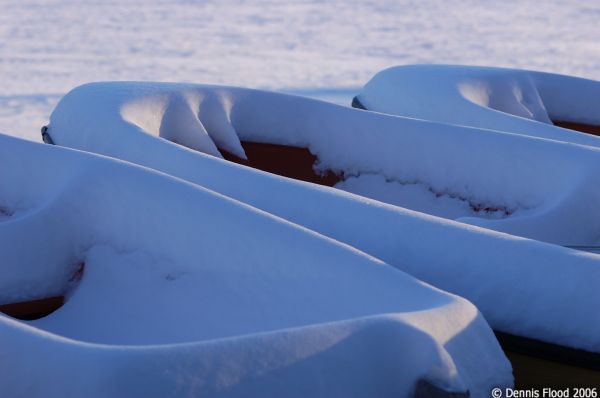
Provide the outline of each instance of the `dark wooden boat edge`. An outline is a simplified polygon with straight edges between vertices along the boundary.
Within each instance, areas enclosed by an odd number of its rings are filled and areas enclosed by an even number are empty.
[[[541,359],[570,365],[591,370],[600,371],[600,353],[583,350],[546,342],[531,338],[519,336],[503,332],[495,331],[496,338],[504,350]]]
[[[0,304],[0,312],[17,319],[24,320],[34,320],[42,318],[54,312],[64,304],[65,300],[64,296],[54,296],[50,297],[11,303]]]

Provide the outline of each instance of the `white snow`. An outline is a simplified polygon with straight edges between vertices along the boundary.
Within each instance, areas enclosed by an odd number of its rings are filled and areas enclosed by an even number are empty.
[[[135,83],[99,83],[79,87],[64,97],[52,114],[49,131],[57,144],[104,154],[152,168],[239,200],[350,245],[436,286],[467,298],[477,305],[494,329],[577,348],[600,352],[600,318],[589,315],[595,313],[597,290],[596,281],[600,280],[600,257],[427,215],[330,188],[288,179],[248,168],[174,144],[124,120],[121,112],[131,102],[181,94],[203,97],[216,92],[221,93],[231,111],[231,126],[242,138],[285,144],[308,145],[320,158],[322,165],[333,165],[354,175],[363,169],[372,174],[399,176],[409,181],[429,181],[430,186],[443,193],[446,186],[472,196],[479,192],[490,200],[503,200],[516,205],[530,204],[531,213],[497,220],[477,219],[478,222],[561,243],[596,241],[599,222],[590,215],[598,202],[598,154],[597,149],[524,136],[433,123],[341,107],[323,102],[269,92],[213,86]],[[449,197],[439,196],[443,204]]]
[[[457,219],[466,216],[492,218],[504,218],[508,216],[505,211],[496,209],[488,211],[481,209],[473,209],[467,200],[447,194],[436,193],[427,186],[421,183],[402,183],[395,181],[389,181],[380,174],[363,174],[356,176],[351,176],[335,185],[336,188],[381,201],[387,203],[444,218]]]
[[[575,122],[600,126],[600,82],[566,76],[522,70],[440,65],[413,65],[389,68],[376,74],[365,86],[357,98],[369,110],[403,116],[514,133],[599,147],[600,137],[554,126],[551,120]]]
[[[0,135],[0,303],[67,293],[68,303],[48,318],[23,323],[0,314],[0,395],[33,397],[130,396],[299,396],[407,396],[417,379],[424,378],[443,388],[489,397],[489,386],[511,385],[510,367],[481,315],[468,301],[432,288],[385,264],[474,302],[494,329],[600,353],[600,319],[596,316],[600,257],[452,221],[460,221],[560,244],[599,244],[600,222],[594,215],[600,196],[598,149],[521,136],[525,134],[596,146],[598,139],[551,127],[550,119],[598,122],[598,82],[533,72],[481,69],[455,70],[430,66],[411,76],[419,95],[388,91],[398,83],[376,89],[377,106],[394,105],[388,112],[404,115],[415,100],[414,116],[513,132],[508,134],[369,113],[271,93],[217,86],[135,84],[85,86],[66,96],[52,117],[51,131],[59,144],[129,160],[140,166],[62,148],[36,145]],[[161,0],[4,0],[0,10],[0,132],[36,141],[52,110],[69,89],[92,80],[202,82],[279,90],[347,105],[369,78],[390,66],[417,63],[468,64],[537,70],[600,79],[598,23],[600,5],[587,2],[511,0],[501,2],[388,0],[375,1]],[[219,147],[244,158],[239,139],[307,146],[320,158],[320,167],[347,173],[338,187],[396,205],[254,171],[219,159]],[[81,259],[86,261],[85,273],[78,287],[70,280]]]
[[[486,397],[491,386],[512,384],[509,364],[482,316],[470,302],[433,288],[350,247],[203,188],[145,168],[81,152],[0,136],[0,195],[4,207],[23,210],[0,222],[0,245],[3,258],[0,302],[48,296],[69,289],[68,278],[77,262],[86,262],[81,284],[68,290],[66,305],[39,321],[18,322],[0,314],[0,393],[7,396],[223,396],[250,395],[260,392],[260,396],[408,396],[419,378],[451,391],[470,391],[473,396]]]
[[[459,0],[438,1],[396,0],[361,1],[357,0],[294,0],[283,2],[268,0],[243,1],[239,0],[170,1],[154,0],[102,1],[96,0],[3,0],[0,16],[0,131],[38,141],[40,128],[61,96],[73,87],[90,81],[109,80],[130,80],[202,82],[272,89],[303,89],[359,88],[378,71],[394,65],[420,63],[443,63],[514,67],[570,74],[600,80],[597,20],[600,15],[600,5],[595,2],[548,0],[541,8],[538,0],[487,1]]]

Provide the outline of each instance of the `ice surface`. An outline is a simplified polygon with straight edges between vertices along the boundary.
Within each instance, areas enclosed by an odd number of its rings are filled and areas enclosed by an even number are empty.
[[[91,151],[138,163],[221,193],[350,245],[436,286],[467,298],[476,304],[494,329],[564,345],[600,352],[600,318],[590,315],[596,312],[597,282],[600,278],[600,257],[419,213],[334,189],[288,179],[235,164],[189,149],[152,135],[125,121],[120,112],[123,106],[142,97],[161,98],[165,93],[194,92],[199,96],[217,90],[230,92],[232,125],[241,138],[285,144],[308,145],[324,163],[355,172],[363,169],[379,175],[416,176],[422,181],[428,179],[433,188],[452,187],[470,195],[480,192],[492,200],[512,200],[514,204],[540,203],[528,214],[498,220],[476,219],[496,226],[558,242],[596,242],[599,223],[592,215],[598,201],[598,153],[596,149],[523,136],[438,124],[345,108],[322,102],[267,92],[210,86],[136,83],[100,83],[78,87],[64,98],[53,113],[49,130],[58,144]],[[439,196],[440,209],[448,211],[460,206],[448,196]],[[405,187],[419,195],[429,192],[414,184]]]
[[[258,393],[262,396],[409,396],[417,379],[425,379],[447,391],[470,391],[475,396],[487,396],[490,386],[512,384],[510,367],[486,322],[470,302],[433,288],[353,248],[203,188],[145,168],[76,151],[0,136],[0,197],[6,207],[23,210],[0,223],[0,250],[1,256],[0,303],[61,293],[69,287],[68,278],[76,262],[86,262],[81,283],[67,291],[67,304],[45,318],[31,322],[18,322],[0,314],[0,393],[4,396],[235,396]]]
[[[69,1],[3,0],[0,17],[0,131],[39,141],[39,129],[61,96],[73,87],[87,82],[100,80],[197,81],[271,89],[319,89],[360,87],[377,72],[392,65],[418,63],[448,63],[527,68],[599,79],[597,22],[600,15],[600,5],[596,2],[548,0],[543,7],[535,0],[509,0],[500,2],[392,0],[365,1],[355,0],[290,0],[276,5],[270,0],[215,0],[193,1],[129,0],[125,1],[73,0]]]

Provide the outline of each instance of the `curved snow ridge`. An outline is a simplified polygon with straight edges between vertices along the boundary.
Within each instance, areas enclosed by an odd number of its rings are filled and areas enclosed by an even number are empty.
[[[65,292],[75,263],[85,261],[85,271],[78,286],[68,292],[66,305],[44,318],[25,325],[0,315],[0,391],[5,395],[47,396],[64,387],[65,395],[128,396],[147,391],[152,396],[209,395],[228,396],[240,391],[263,391],[265,396],[277,396],[287,387],[291,396],[330,396],[330,390],[341,396],[408,396],[420,378],[450,391],[471,391],[483,397],[493,384],[511,385],[510,366],[485,320],[470,302],[429,286],[353,248],[199,186],[137,165],[81,152],[0,136],[0,198],[11,207],[30,202],[30,212],[0,224],[1,303]],[[39,376],[31,369],[49,370]],[[35,382],[25,379],[35,373]],[[80,342],[105,344],[100,347]]]
[[[393,315],[385,315],[200,342],[143,346],[125,346],[87,343],[65,338],[22,324],[0,315],[0,330],[10,344],[0,344],[2,358],[25,358],[26,366],[11,366],[8,362],[0,361],[3,382],[0,390],[9,393],[27,393],[29,397],[46,396],[100,396],[123,397],[135,396],[156,397],[204,396],[225,397],[244,395],[269,397],[340,396],[412,397],[415,380],[425,380],[446,391],[464,392],[468,390],[447,352],[426,333]],[[486,397],[485,388],[501,383],[509,387],[510,369],[488,369],[489,373],[481,386],[471,385],[471,396]],[[34,373],[37,382],[23,384]],[[476,339],[469,348],[477,347]]]
[[[305,98],[270,92],[240,88],[186,84],[125,82],[87,84],[74,89],[61,100],[51,117],[50,132],[56,143],[125,159],[166,171],[177,166],[156,165],[162,149],[176,142],[194,150],[214,154],[215,147],[228,148],[244,157],[239,140],[309,148],[318,158],[318,168],[331,170],[342,175],[379,174],[386,180],[418,182],[438,193],[448,193],[465,201],[490,209],[506,209],[508,217],[488,223],[486,215],[456,204],[434,202],[424,209],[415,206],[411,196],[398,195],[387,202],[439,215],[449,215],[467,222],[510,233],[560,244],[594,245],[600,236],[600,221],[584,212],[600,199],[598,191],[600,160],[596,149],[514,134],[470,128],[356,110]],[[394,195],[394,185],[382,183],[375,188],[386,196]],[[220,143],[202,147],[209,137],[219,137]],[[373,197],[364,187],[356,186],[355,191]],[[418,196],[424,204],[427,200],[426,194]]]
[[[552,121],[572,122],[600,126],[600,82],[563,75],[525,70],[451,65],[408,65],[389,68],[376,74],[365,86],[357,98],[361,104],[369,110],[402,116],[513,133],[599,147],[600,138],[586,134],[553,126]]]

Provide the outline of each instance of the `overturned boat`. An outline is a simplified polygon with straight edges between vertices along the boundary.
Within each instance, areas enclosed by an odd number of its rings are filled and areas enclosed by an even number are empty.
[[[438,287],[462,295],[476,304],[508,347],[544,347],[537,351],[566,353],[556,360],[593,368],[600,351],[600,319],[589,315],[595,312],[596,281],[600,280],[599,257],[515,236],[519,235],[559,244],[596,245],[600,230],[600,219],[589,215],[600,195],[597,182],[600,158],[594,148],[523,136],[360,111],[294,96],[237,88],[196,85],[134,83],[93,83],[77,88],[63,98],[54,111],[45,133],[55,144],[100,153],[158,170],[236,199],[357,248]],[[260,171],[256,168],[361,194],[361,196]],[[368,196],[422,211],[416,212],[363,197]],[[465,224],[474,224],[514,234],[510,235]]]

